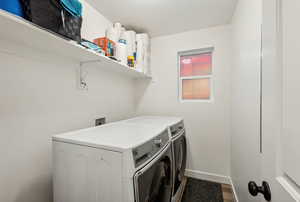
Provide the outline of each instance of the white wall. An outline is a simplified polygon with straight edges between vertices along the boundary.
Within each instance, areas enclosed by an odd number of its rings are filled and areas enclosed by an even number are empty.
[[[261,40],[261,22],[262,0],[239,0],[232,23],[233,31],[233,51],[232,86],[232,116],[231,147],[231,176],[237,190],[238,196],[240,201],[245,202],[259,201],[259,197],[254,198],[248,193],[247,186],[248,182],[253,180],[260,184],[260,111],[260,62]]]
[[[93,6],[86,2],[87,0],[81,0],[81,1],[83,5],[83,14],[82,33],[82,38],[92,41],[93,41],[93,39],[105,36],[105,32],[106,28],[112,25],[112,22],[111,22],[107,19],[93,7]],[[90,0],[89,0],[89,1],[94,2]]]
[[[153,82],[146,85],[140,84],[137,99],[137,114],[164,115],[174,115],[184,117],[187,130],[187,134],[189,147],[188,156],[188,169],[207,172],[229,176],[230,170],[229,164],[230,160],[230,82],[231,56],[231,31],[230,26],[219,26],[219,27],[187,32],[174,35],[153,38],[151,42],[152,59],[151,63],[153,75]],[[178,51],[205,48],[213,45],[215,48],[213,59],[213,64],[214,90],[213,88],[214,100],[212,103],[180,103],[178,99],[177,64],[177,55]]]
[[[51,173],[51,135],[58,133],[93,126],[94,119],[105,116],[110,121],[128,118],[134,111],[134,83],[121,75],[103,71],[92,65],[88,66],[89,92],[77,90],[76,76],[78,65],[67,61],[63,61],[63,58],[52,58],[51,55],[46,56],[34,50],[27,50],[32,58],[7,54],[0,53],[0,151],[1,155],[0,168],[0,202],[52,202]],[[91,39],[97,35],[103,36],[105,27],[111,23],[99,14],[90,23],[84,22],[85,31],[83,31],[83,36]]]

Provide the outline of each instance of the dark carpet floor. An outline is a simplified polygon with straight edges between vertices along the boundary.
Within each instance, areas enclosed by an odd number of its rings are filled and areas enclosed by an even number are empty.
[[[191,178],[188,178],[185,190],[182,198],[182,202],[223,202],[222,188],[220,184],[217,183],[200,180],[195,179]]]

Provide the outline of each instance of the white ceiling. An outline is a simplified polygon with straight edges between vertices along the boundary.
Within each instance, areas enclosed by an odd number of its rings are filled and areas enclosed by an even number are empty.
[[[237,0],[88,0],[91,4],[97,8],[101,13],[103,15],[113,22],[120,22],[128,28],[133,28],[139,32],[148,32],[152,37],[177,33],[186,31],[214,26],[218,25],[227,24],[230,22],[234,11]]]

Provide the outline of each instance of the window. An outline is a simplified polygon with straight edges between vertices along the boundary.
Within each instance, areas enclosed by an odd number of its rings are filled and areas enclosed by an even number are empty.
[[[181,101],[210,101],[212,98],[212,58],[213,48],[207,48],[205,49],[196,50],[181,52],[178,53],[179,61],[179,97]]]

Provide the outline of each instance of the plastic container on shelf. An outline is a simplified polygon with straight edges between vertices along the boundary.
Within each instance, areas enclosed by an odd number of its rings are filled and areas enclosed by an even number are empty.
[[[127,65],[127,45],[125,40],[120,39],[118,43],[116,45],[116,49],[115,53],[116,53],[115,55],[116,59],[122,63],[123,64]]]
[[[111,40],[115,43],[117,44],[118,43],[121,36],[122,30],[123,32],[123,28],[121,24],[122,23],[117,23],[119,22],[113,24],[113,25],[106,29],[106,37]]]
[[[15,15],[22,17],[24,17],[24,14],[22,5],[20,1],[21,0],[0,0],[0,9],[5,10]]]
[[[136,51],[136,32],[132,30],[128,30],[130,31],[125,31],[124,36],[125,39],[127,43],[127,55],[130,56],[134,56]]]
[[[82,40],[80,43],[82,46],[86,48],[94,51],[101,54],[101,55],[105,55],[105,53],[102,49],[101,47],[100,47],[96,44],[87,40],[83,39]]]
[[[105,55],[111,57],[111,56],[115,56],[115,46],[116,46],[114,42],[106,37],[102,37],[102,38],[93,39],[95,40],[93,42],[103,49],[105,51]]]
[[[128,66],[132,68],[135,68],[135,60],[134,56],[128,56]]]
[[[150,39],[148,34],[144,33],[140,34],[137,34],[136,37],[137,50],[136,65],[137,71],[142,72],[146,74],[149,74],[150,72],[149,66],[150,64],[149,59],[150,61]]]

